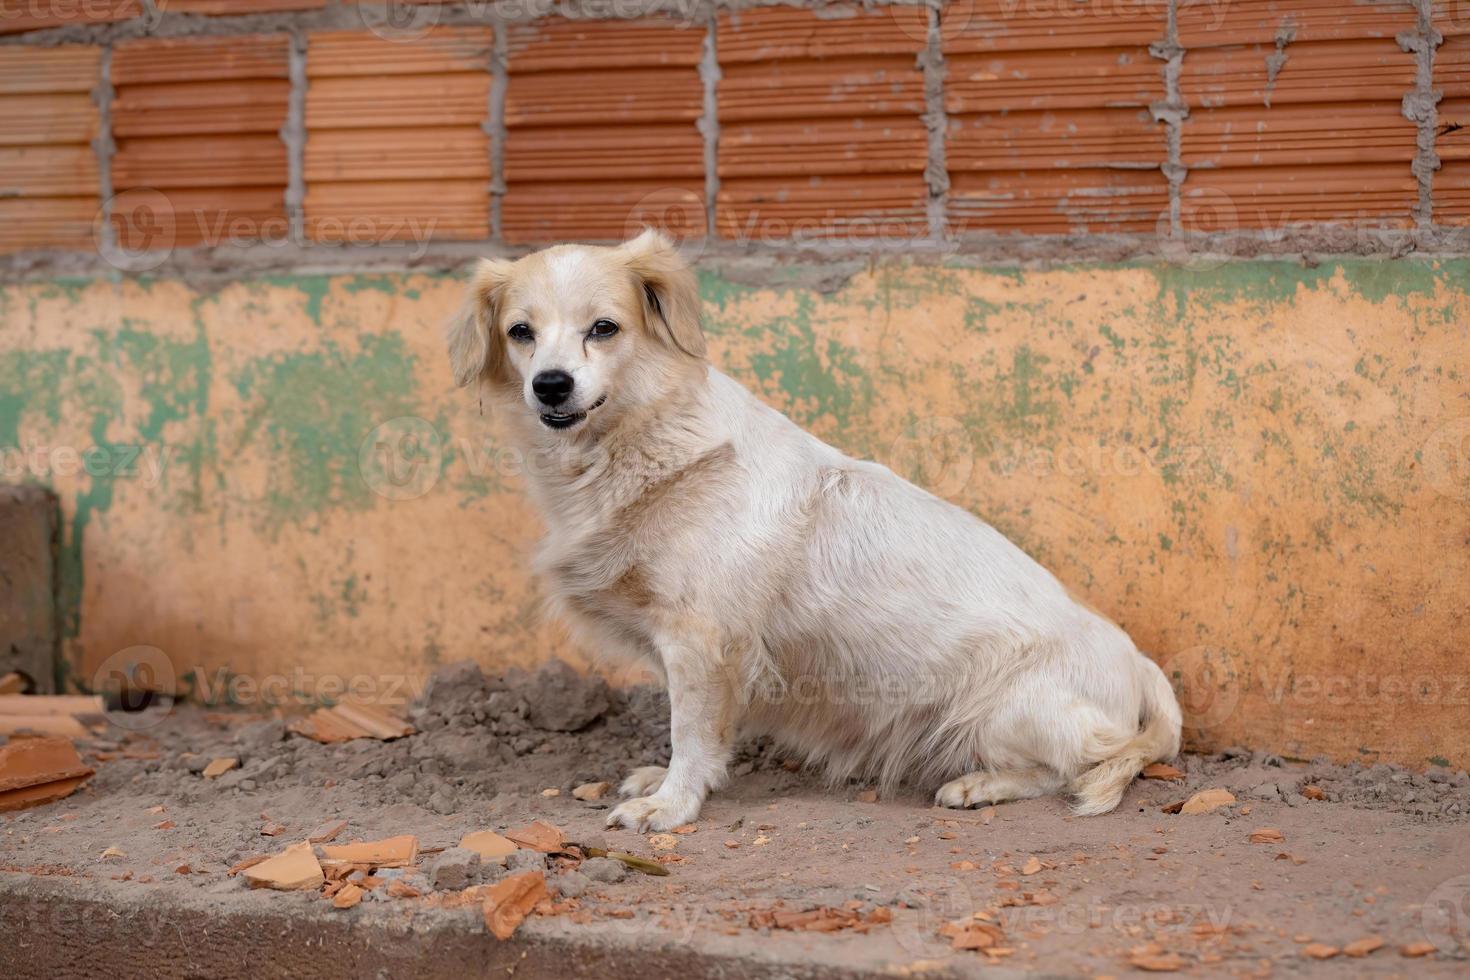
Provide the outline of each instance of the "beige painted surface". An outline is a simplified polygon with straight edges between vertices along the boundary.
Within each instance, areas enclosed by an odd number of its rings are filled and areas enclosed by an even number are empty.
[[[996,524],[1181,677],[1195,745],[1250,744],[1293,754],[1470,764],[1470,376],[1470,308],[1465,263],[1350,263],[1308,269],[1272,262],[1191,271],[1163,266],[1087,267],[1025,272],[901,266],[874,269],[823,295],[778,269],[761,288],[704,275],[713,360],[833,444],[881,461]],[[540,620],[525,563],[537,527],[510,453],[470,393],[451,389],[438,326],[460,298],[457,279],[430,275],[260,279],[207,289],[176,281],[40,283],[0,289],[0,449],[6,474],[55,485],[65,506],[62,597],[69,683],[86,687],[139,657],[205,698],[332,697],[350,682],[362,693],[399,697],[437,663],[471,656],[491,666],[573,655],[557,628]]]

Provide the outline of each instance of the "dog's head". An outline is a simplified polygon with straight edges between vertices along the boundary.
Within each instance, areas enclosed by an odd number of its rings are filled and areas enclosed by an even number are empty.
[[[678,368],[703,363],[706,347],[699,321],[700,305],[696,280],[667,237],[651,230],[617,247],[561,245],[514,260],[482,260],[474,271],[465,307],[451,325],[447,342],[456,383],[462,386],[481,379],[521,405],[549,430],[568,431],[582,428],[591,416],[606,420],[657,400]]]

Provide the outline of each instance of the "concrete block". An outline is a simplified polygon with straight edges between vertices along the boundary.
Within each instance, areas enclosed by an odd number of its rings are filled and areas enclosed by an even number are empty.
[[[56,599],[56,544],[58,521],[57,500],[50,491],[40,487],[0,486],[0,675],[16,670],[30,678],[36,691],[53,692],[59,638]]]

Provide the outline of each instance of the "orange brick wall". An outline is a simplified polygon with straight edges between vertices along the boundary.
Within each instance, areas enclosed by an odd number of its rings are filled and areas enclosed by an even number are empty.
[[[356,244],[409,239],[424,233],[443,240],[483,239],[490,234],[488,122],[492,33],[489,27],[441,27],[410,43],[386,40],[368,31],[321,32],[307,38],[304,167],[306,235],[312,240]]]
[[[681,232],[695,237],[704,234],[704,141],[697,124],[703,112],[703,85],[699,73],[705,31],[660,18],[624,21],[547,21],[508,27],[508,83],[505,106],[505,128],[503,229],[506,240],[514,243],[576,239],[612,239],[637,231],[639,218],[677,213]]]
[[[720,125],[718,218],[720,237],[745,241],[778,241],[795,236],[825,237],[845,234],[912,237],[927,227],[925,170],[928,152],[924,122],[924,79],[916,61],[926,42],[928,15],[919,8],[889,8],[842,19],[824,19],[807,10],[768,8],[721,15],[716,44],[723,77],[717,89]]]
[[[1343,5],[1335,0],[1129,0],[1071,5],[990,0],[916,0],[864,7],[825,3],[722,4],[582,10],[532,19],[493,7],[415,1],[387,24],[372,20],[376,5],[333,0],[203,0],[0,3],[0,181],[0,250],[97,248],[96,215],[110,212],[113,238],[128,251],[287,240],[301,247],[495,240],[514,246],[569,239],[616,240],[649,223],[732,247],[834,242],[838,247],[959,247],[1017,236],[1117,236],[1155,243],[1229,233],[1264,250],[1286,230],[1335,227],[1374,233],[1352,251],[1388,250],[1381,233],[1413,234],[1416,248],[1456,242],[1470,215],[1470,9],[1465,0],[1391,0]]]
[[[144,39],[120,44],[114,49],[110,77],[116,93],[111,108],[113,138],[112,181],[118,197],[111,215],[120,241],[130,248],[144,248],[148,237],[159,234],[177,246],[236,243],[286,235],[287,151],[278,134],[286,119],[290,90],[287,35],[278,34],[245,37]],[[151,205],[158,191],[169,204],[162,210]]]
[[[89,93],[99,80],[100,50],[94,47],[68,46],[53,48],[0,48],[0,251],[30,247],[87,248],[93,243],[93,222],[99,210],[99,173],[91,141],[99,132],[99,112]]]

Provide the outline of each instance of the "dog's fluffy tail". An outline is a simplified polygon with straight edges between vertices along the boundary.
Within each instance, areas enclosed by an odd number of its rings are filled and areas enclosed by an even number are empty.
[[[1147,764],[1173,758],[1180,749],[1182,717],[1175,694],[1163,672],[1154,662],[1139,654],[1143,689],[1142,728],[1130,738],[1100,747],[1101,761],[1073,780],[1072,790],[1078,800],[1073,811],[1079,815],[1096,815],[1111,811],[1118,805],[1128,785]]]

